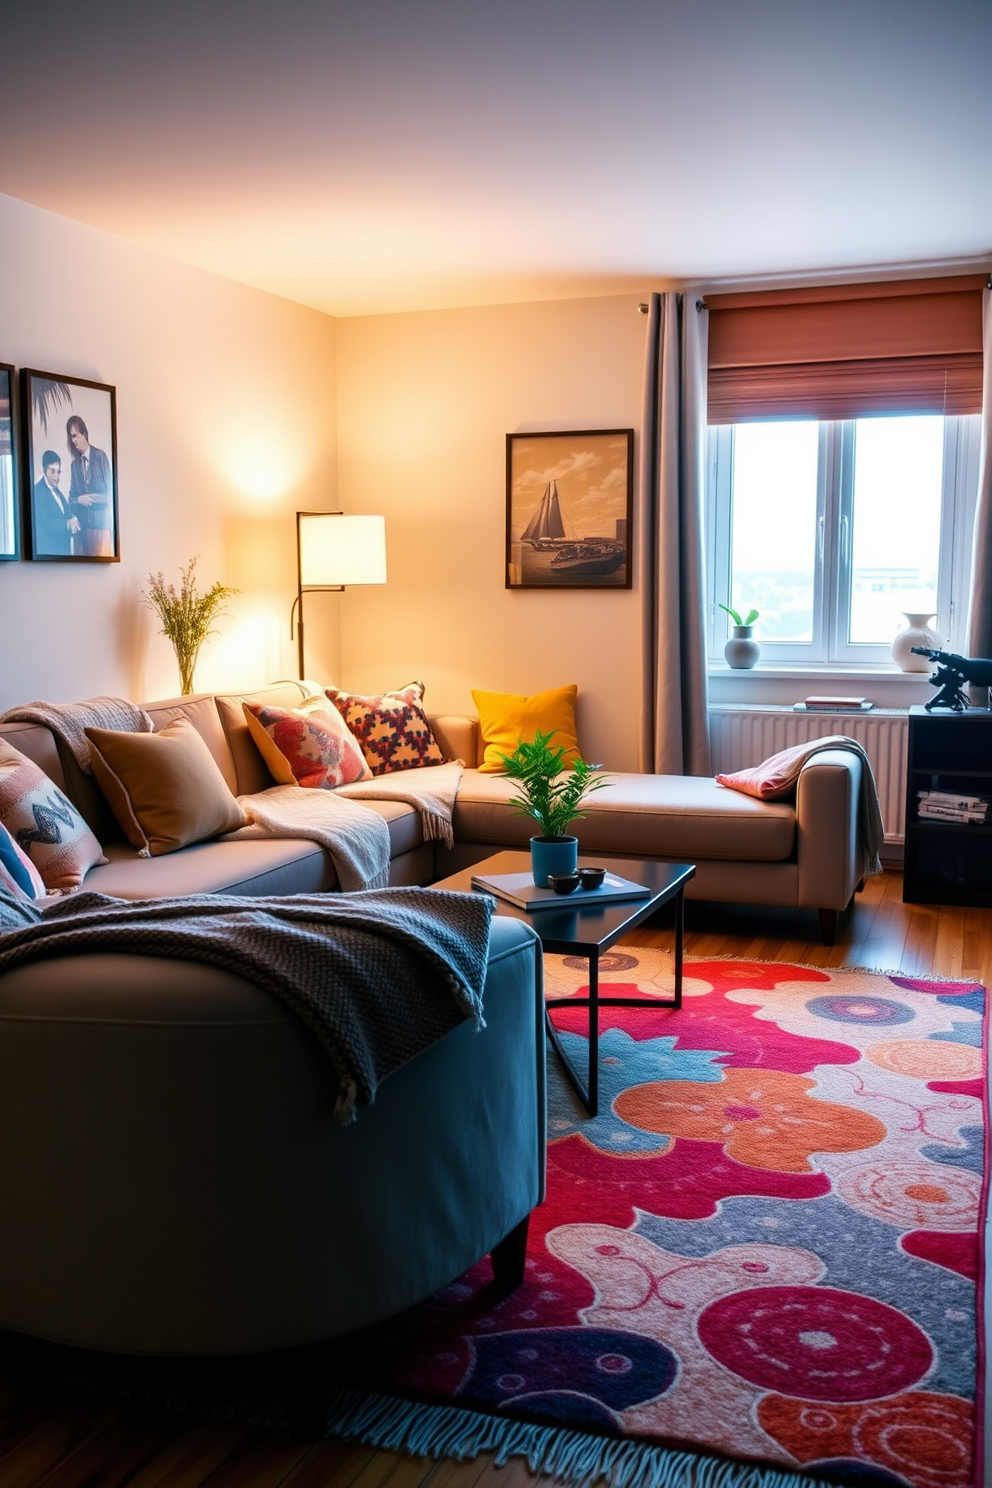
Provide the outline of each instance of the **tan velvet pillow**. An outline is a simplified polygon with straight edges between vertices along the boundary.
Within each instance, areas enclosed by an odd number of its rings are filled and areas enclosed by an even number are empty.
[[[227,785],[206,744],[188,720],[177,717],[157,733],[141,734],[92,728],[85,731],[92,747],[93,774],[130,843],[144,856],[163,855],[241,827],[248,820]]]

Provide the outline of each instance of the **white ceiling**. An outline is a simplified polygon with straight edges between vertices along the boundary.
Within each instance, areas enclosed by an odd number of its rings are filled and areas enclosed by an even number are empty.
[[[0,13],[0,191],[239,280],[339,315],[646,289],[661,282],[806,277],[992,263],[992,0],[330,0],[9,0]]]

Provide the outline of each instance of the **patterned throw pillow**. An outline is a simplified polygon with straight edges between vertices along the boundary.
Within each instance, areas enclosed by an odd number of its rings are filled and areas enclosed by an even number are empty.
[[[36,764],[0,738],[0,822],[33,862],[49,892],[78,888],[89,868],[106,862],[99,843],[75,807]]]
[[[45,885],[34,865],[4,826],[0,825],[0,891],[18,899],[36,900],[46,896]]]
[[[390,772],[441,764],[444,758],[431,732],[427,718],[421,706],[424,693],[424,683],[415,680],[404,688],[380,695],[364,696],[327,688],[326,694],[337,708],[360,745],[373,775],[378,776]]]
[[[243,707],[248,728],[274,779],[280,784],[293,784],[312,789],[327,789],[369,778],[370,773],[361,750],[339,713],[320,697],[293,710],[244,702]]]

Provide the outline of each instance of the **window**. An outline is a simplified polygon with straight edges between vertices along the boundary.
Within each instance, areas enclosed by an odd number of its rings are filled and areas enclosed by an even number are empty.
[[[980,435],[978,415],[903,414],[830,421],[796,418],[718,424],[709,429],[707,504],[707,550],[711,658],[721,660],[731,621],[718,604],[761,612],[756,628],[765,662],[819,666],[891,665],[889,648],[908,611],[940,614],[939,630],[954,650],[963,645]]]

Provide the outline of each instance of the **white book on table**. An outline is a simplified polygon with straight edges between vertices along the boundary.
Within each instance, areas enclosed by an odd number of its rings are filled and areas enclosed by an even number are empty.
[[[649,888],[608,872],[601,887],[587,890],[580,887],[569,894],[558,894],[553,889],[536,887],[531,871],[506,874],[474,875],[471,880],[473,889],[491,893],[527,911],[545,907],[568,908],[585,908],[605,903],[648,898],[652,892]]]

